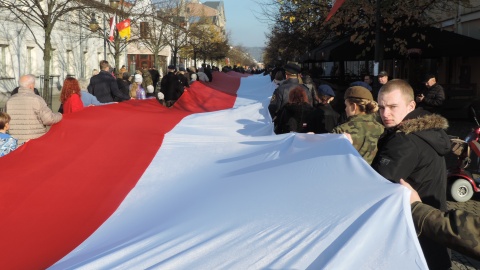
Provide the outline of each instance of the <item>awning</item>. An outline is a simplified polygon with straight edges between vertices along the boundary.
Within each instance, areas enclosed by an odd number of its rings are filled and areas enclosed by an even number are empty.
[[[406,28],[396,32],[387,37],[383,59],[402,59],[411,57],[429,59],[433,58],[450,57],[480,56],[480,40],[432,27],[426,27],[424,28]],[[359,45],[350,41],[350,36],[345,36],[320,46],[301,57],[307,62],[355,61],[362,60],[374,60],[374,48],[367,49],[366,43]],[[393,46],[397,39],[406,40],[406,52],[401,52]]]

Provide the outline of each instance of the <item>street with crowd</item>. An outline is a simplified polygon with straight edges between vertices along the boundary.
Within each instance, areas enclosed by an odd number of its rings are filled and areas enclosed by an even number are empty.
[[[415,225],[426,260],[430,269],[447,269],[458,267],[458,258],[469,260],[469,264],[475,267],[476,259],[480,259],[480,222],[478,196],[464,204],[447,202],[447,168],[456,161],[451,155],[450,137],[446,134],[461,136],[464,129],[454,126],[461,122],[449,122],[441,113],[445,96],[442,86],[436,83],[436,74],[425,74],[425,89],[418,93],[405,80],[388,78],[388,72],[379,72],[378,84],[372,82],[370,75],[366,75],[364,81],[353,82],[345,89],[333,89],[329,83],[324,82],[318,83],[296,64],[290,63],[282,67],[263,71],[263,76],[270,76],[275,88],[268,108],[272,117],[275,134],[294,132],[315,134],[328,133],[345,134],[367,163],[388,180],[405,185],[412,190],[412,212]],[[0,113],[0,157],[6,155],[30,140],[38,138],[45,134],[50,126],[62,121],[63,115],[77,112],[88,106],[106,105],[134,99],[155,98],[164,106],[172,107],[193,81],[212,82],[214,72],[220,72],[217,68],[204,65],[200,69],[168,66],[166,75],[162,77],[156,69],[144,66],[132,75],[125,70],[116,75],[106,60],[99,63],[100,71],[89,80],[70,77],[65,79],[59,98],[60,104],[59,113],[51,109],[35,91],[35,76],[26,74],[20,77],[18,89],[6,103],[5,112]],[[455,250],[453,263],[448,249]],[[261,73],[263,70],[252,70],[251,73]],[[228,72],[230,67],[222,70]]]

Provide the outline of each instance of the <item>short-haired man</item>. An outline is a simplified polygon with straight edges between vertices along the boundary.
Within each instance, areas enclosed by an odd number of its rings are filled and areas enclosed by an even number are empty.
[[[10,97],[6,104],[6,109],[11,118],[9,133],[18,140],[20,144],[28,140],[40,137],[47,132],[46,126],[52,125],[58,122],[62,119],[62,114],[53,112],[47,105],[43,98],[34,93],[35,83],[35,76],[31,75],[24,75],[19,78],[19,86],[18,93]]]
[[[374,83],[373,92],[372,92],[374,99],[377,99],[378,95],[378,91],[379,92],[381,87],[387,83],[389,79],[388,74],[386,71],[380,71],[378,75],[377,81],[378,82]]]
[[[445,130],[448,126],[448,121],[440,116],[421,109],[415,109],[414,93],[412,88],[406,81],[395,79],[386,83],[380,90],[378,97],[379,112],[383,123],[386,129],[378,143],[378,151],[372,164],[373,168],[380,174],[392,182],[398,182],[403,178],[417,190],[424,203],[444,211],[446,210],[446,168],[444,156],[450,151],[450,140]],[[449,254],[446,249],[432,240],[421,235],[419,238],[429,269],[449,269],[451,265]]]
[[[416,97],[416,101],[419,107],[423,107],[424,109],[429,111],[433,113],[439,113],[442,106],[445,100],[445,95],[443,87],[436,82],[436,78],[434,74],[429,73],[426,76],[424,81],[426,88],[421,94]]]
[[[385,71],[381,71],[378,76],[378,82],[379,82],[381,86],[385,85],[388,81],[389,80],[388,75],[389,74]]]
[[[95,96],[101,103],[107,103],[115,101],[119,102],[122,101],[131,99],[130,97],[119,90],[118,85],[116,80],[109,71],[110,67],[108,61],[102,60],[99,65],[101,71],[90,79],[90,83],[88,87],[88,92]]]

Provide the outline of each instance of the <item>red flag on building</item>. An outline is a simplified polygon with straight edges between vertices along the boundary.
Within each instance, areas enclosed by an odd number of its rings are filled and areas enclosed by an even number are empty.
[[[329,21],[331,18],[342,5],[345,1],[346,0],[336,0],[332,8],[328,14],[326,18],[325,22]]]

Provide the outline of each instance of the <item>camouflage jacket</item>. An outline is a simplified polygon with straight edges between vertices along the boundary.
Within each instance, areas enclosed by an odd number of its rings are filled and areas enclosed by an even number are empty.
[[[142,72],[142,79],[143,77],[142,85],[144,89],[147,89],[148,84],[149,85],[153,85],[153,82],[151,74],[148,69],[144,69]]]
[[[384,126],[376,121],[374,114],[365,114],[363,115],[357,115],[349,117],[347,122],[334,128],[332,133],[336,133],[340,134],[345,133],[349,133],[351,136],[353,141],[353,145],[364,159],[370,164],[371,164],[378,150],[377,145],[378,140],[384,131]]]
[[[411,205],[414,224],[418,235],[423,235],[434,240],[447,247],[466,255],[476,259],[480,259],[480,217],[470,213],[460,210],[452,210],[445,212],[439,210],[426,204],[416,202]]]

